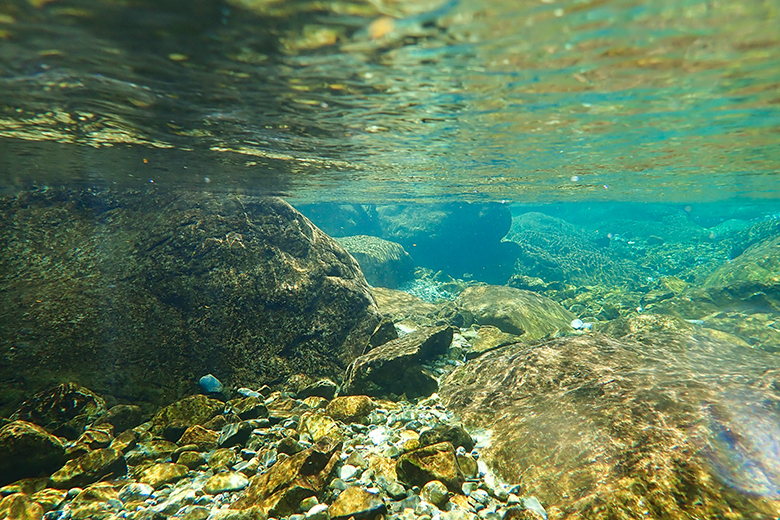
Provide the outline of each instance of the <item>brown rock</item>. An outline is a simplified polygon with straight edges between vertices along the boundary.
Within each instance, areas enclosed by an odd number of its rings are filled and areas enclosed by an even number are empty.
[[[136,476],[138,481],[148,484],[156,489],[164,485],[175,482],[186,476],[189,470],[187,467],[181,464],[165,463],[157,463],[140,469]]]
[[[397,461],[396,470],[399,480],[411,486],[424,486],[428,481],[438,480],[444,483],[451,492],[460,493],[462,484],[465,480],[457,462],[453,445],[447,441],[428,446],[403,454]]]
[[[206,464],[206,460],[202,454],[194,451],[185,451],[180,454],[176,462],[183,465],[187,466],[191,470],[198,468],[202,465]]]
[[[243,496],[230,507],[237,509],[242,509],[256,505],[266,514],[277,516],[285,516],[297,512],[302,499],[319,494],[328,482],[339,459],[341,443],[323,439],[315,445],[286,459],[280,460],[265,473],[253,477]]]
[[[372,400],[367,396],[363,395],[353,395],[351,396],[342,396],[334,398],[326,407],[325,413],[334,419],[347,423],[358,422],[369,414],[376,406]]]
[[[44,513],[55,509],[64,501],[67,495],[67,491],[56,489],[46,488],[36,492],[30,496],[31,500],[39,504],[43,507]]]
[[[227,448],[220,448],[212,454],[208,461],[209,466],[215,473],[229,468],[236,462],[237,458],[235,451]]]
[[[75,383],[66,383],[47,388],[39,392],[32,398],[24,402],[18,410],[11,416],[11,420],[20,420],[35,423],[56,435],[65,437],[72,440],[77,438],[84,430],[87,425],[92,423],[105,413],[105,401],[88,389]]]
[[[104,448],[92,451],[76,459],[70,460],[60,469],[51,476],[50,481],[53,488],[66,489],[73,487],[82,487],[104,478],[115,478],[127,473],[127,465],[123,454],[111,448]]]
[[[432,325],[433,318],[438,311],[440,306],[435,304],[430,303],[408,293],[397,290],[378,287],[373,287],[372,291],[376,299],[380,312],[384,315],[390,316],[395,323],[409,319],[421,325]]]
[[[239,416],[240,420],[245,420],[268,417],[269,413],[268,410],[264,404],[264,399],[260,397],[245,397],[228,401],[227,405],[232,412]]]
[[[192,445],[196,445],[199,451],[208,451],[216,448],[219,438],[219,432],[209,430],[199,425],[193,425],[188,428],[181,437],[178,442],[179,446]]]
[[[458,296],[455,305],[461,312],[473,317],[474,322],[480,325],[492,325],[506,333],[522,336],[523,341],[535,340],[571,330],[570,323],[576,316],[551,299],[533,292],[506,286],[477,286],[468,288]],[[462,326],[469,326],[468,322]]]
[[[121,433],[137,426],[142,422],[142,411],[140,407],[136,405],[120,404],[109,409],[107,415],[99,420],[98,424],[107,423],[111,424],[114,428],[114,432]]]
[[[0,226],[0,243],[7,244],[0,280],[8,302],[25,302],[43,298],[52,305],[8,305],[0,309],[0,343],[9,344],[23,335],[30,348],[19,349],[0,365],[0,380],[23,380],[39,389],[68,366],[74,377],[96,391],[159,404],[177,399],[193,374],[201,374],[207,366],[228,388],[252,380],[277,380],[302,371],[316,377],[339,378],[347,364],[363,352],[380,317],[369,289],[356,261],[343,248],[282,199],[217,193],[135,191],[55,188],[4,194],[0,201],[6,225]],[[96,218],[101,224],[100,240],[95,235]],[[122,348],[104,348],[107,341]]]
[[[767,367],[777,365],[776,355],[696,335],[680,333],[647,333],[618,340],[595,334],[563,338],[532,346],[511,345],[466,363],[444,379],[440,393],[444,406],[456,412],[468,426],[491,430],[491,445],[480,452],[485,462],[506,482],[523,482],[522,495],[537,497],[547,510],[559,518],[587,517],[598,520],[613,518],[772,518],[780,513],[778,502],[768,499],[764,469],[757,479],[742,470],[746,465],[756,468],[774,464],[754,432],[777,435],[777,394]]]
[[[194,425],[201,425],[224,410],[224,404],[218,400],[209,398],[203,395],[193,395],[165,407],[156,414],[152,420],[152,431],[172,442],[177,442],[188,428]]]
[[[44,511],[41,505],[31,500],[26,494],[16,493],[5,497],[0,502],[0,519],[17,520],[39,520],[43,517]]]
[[[352,518],[358,519],[369,519],[386,512],[385,506],[380,496],[369,492],[358,486],[352,486],[342,491],[333,503],[328,508],[329,515],[332,520],[336,520]]]
[[[58,438],[50,434],[41,427],[31,423],[17,420],[7,424],[0,429],[0,486],[23,478],[47,475],[59,468],[65,461],[65,448]]]
[[[301,416],[299,428],[301,433],[308,433],[314,441],[318,441],[324,438],[344,438],[340,430],[339,425],[333,418],[320,412],[306,412]]]
[[[453,331],[449,326],[439,326],[416,331],[405,336],[382,345],[355,360],[347,369],[343,390],[345,394],[363,394],[374,397],[394,393],[398,395],[405,394],[410,398],[430,395],[436,391],[438,385],[435,377],[424,370],[420,365],[421,361],[428,360],[446,352],[452,341]]]

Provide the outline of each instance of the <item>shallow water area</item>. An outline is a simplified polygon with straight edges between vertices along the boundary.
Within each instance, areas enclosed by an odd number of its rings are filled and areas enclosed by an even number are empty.
[[[0,0],[0,427],[0,518],[243,520],[412,520],[780,518],[780,62],[777,2],[583,0],[319,1],[230,0],[162,1]]]

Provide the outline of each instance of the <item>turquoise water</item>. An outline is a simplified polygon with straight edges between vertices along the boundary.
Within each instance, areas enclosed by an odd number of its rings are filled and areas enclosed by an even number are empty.
[[[665,1],[530,1],[369,3],[353,2],[276,4],[268,1],[117,3],[57,1],[49,2],[4,2],[0,8],[0,156],[4,185],[23,185],[34,181],[174,185],[192,188],[286,193],[293,201],[473,200],[550,201],[611,200],[695,202],[778,197],[780,106],[777,2]]]

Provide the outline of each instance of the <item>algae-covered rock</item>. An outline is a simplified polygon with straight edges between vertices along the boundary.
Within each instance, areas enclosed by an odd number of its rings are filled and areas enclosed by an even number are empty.
[[[766,446],[765,439],[780,437],[780,397],[775,389],[776,374],[767,372],[767,367],[777,365],[774,355],[688,332],[644,332],[618,340],[595,334],[561,338],[533,346],[518,344],[500,348],[466,363],[444,379],[439,393],[444,404],[474,429],[486,430],[491,442],[480,451],[481,457],[505,482],[520,482],[519,494],[538,497],[552,518],[713,518],[732,516],[739,518],[774,517],[779,511],[774,483],[778,455]]]
[[[609,238],[605,242],[599,241],[600,236],[555,217],[536,212],[529,212],[514,217],[509,231],[504,239],[517,244],[519,251],[519,258],[515,266],[515,274],[541,278],[545,281],[563,281],[585,285],[593,285],[600,284],[633,286],[639,278],[640,270],[631,262],[611,253],[608,246]]]
[[[148,484],[155,488],[159,488],[164,485],[173,483],[183,478],[187,475],[189,468],[183,464],[167,463],[158,463],[140,468],[137,472],[136,477],[139,482]]]
[[[377,515],[384,513],[386,509],[384,502],[378,494],[371,493],[358,486],[351,486],[341,492],[334,502],[328,508],[328,512],[331,519],[335,520],[353,518],[373,518]]]
[[[342,396],[334,398],[327,406],[325,410],[326,414],[335,419],[347,423],[359,421],[370,413],[376,406],[374,402],[367,396],[363,395],[353,395],[349,396]]]
[[[455,302],[455,306],[460,314],[470,317],[478,325],[492,325],[504,332],[520,336],[524,340],[535,340],[558,333],[571,330],[570,323],[576,317],[556,302],[546,297],[533,292],[504,286],[477,286],[468,288],[460,294]],[[469,326],[469,322],[462,326]]]
[[[60,468],[65,461],[65,448],[60,440],[39,426],[23,421],[16,420],[0,428],[0,486],[25,478],[48,475]]]
[[[224,404],[220,401],[201,395],[195,395],[180,400],[161,409],[152,419],[152,431],[173,442],[178,441],[186,430],[193,425],[202,425],[224,410]]]
[[[445,441],[411,451],[402,455],[396,465],[396,470],[399,480],[411,486],[423,486],[429,481],[438,480],[445,484],[449,490],[455,493],[461,493],[461,487],[465,480],[458,464],[453,446],[450,442]]]
[[[336,238],[337,242],[343,247],[357,260],[364,275],[369,284],[376,287],[384,287],[395,289],[405,281],[412,278],[414,265],[411,257],[401,245],[377,237],[364,235]]]
[[[440,326],[420,330],[391,341],[372,350],[354,361],[347,370],[342,391],[346,394],[363,394],[376,397],[392,393],[401,394],[405,393],[409,397],[427,396],[436,391],[437,385],[436,379],[420,366],[420,362],[445,353],[452,342],[453,332],[449,326]]]
[[[15,493],[5,497],[0,500],[0,518],[12,520],[40,520],[43,516],[44,512],[41,505],[33,501],[27,495],[20,493]]]
[[[423,326],[430,326],[434,324],[435,316],[441,306],[427,302],[417,297],[405,292],[397,290],[379,287],[373,287],[372,291],[376,299],[377,304],[381,313],[389,317],[396,323],[404,320],[409,319]]]
[[[103,395],[120,395],[126,399],[159,405],[187,395],[200,375],[213,373],[229,388],[262,383],[280,383],[296,372],[336,379],[356,356],[362,354],[380,318],[372,296],[356,261],[344,249],[281,199],[191,192],[131,191],[49,189],[26,191],[0,198],[0,210],[7,225],[0,226],[0,241],[5,249],[0,279],[6,304],[0,310],[0,341],[10,346],[0,363],[0,380],[22,381],[36,390],[68,377]]]
[[[65,437],[69,439],[76,439],[83,431],[85,427],[106,413],[105,401],[87,388],[71,382],[58,385],[45,389],[37,393],[30,399],[24,402],[18,410],[11,416],[11,420],[19,420],[31,422],[39,425],[56,435]]]
[[[251,507],[257,507],[267,514],[279,517],[289,515],[298,510],[302,499],[320,494],[327,483],[339,459],[341,443],[324,438],[311,447],[276,463],[266,472],[251,478],[249,485],[242,497],[232,505],[230,509],[243,509]]]
[[[81,487],[98,481],[104,478],[115,478],[127,473],[127,465],[123,454],[111,448],[104,448],[89,452],[75,459],[70,460],[50,477],[52,487],[66,489],[73,487]]]

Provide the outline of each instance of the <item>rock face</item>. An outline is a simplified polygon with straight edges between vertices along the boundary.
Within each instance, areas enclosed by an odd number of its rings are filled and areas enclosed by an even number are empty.
[[[65,461],[65,448],[58,438],[50,434],[39,426],[23,421],[13,421],[0,428],[0,486],[25,478],[31,477],[46,476],[57,470]]]
[[[562,338],[534,346],[510,345],[488,353],[455,370],[443,382],[439,393],[444,403],[472,427],[489,429],[493,443],[482,454],[487,463],[507,482],[521,482],[520,494],[538,497],[552,518],[715,518],[735,515],[739,518],[772,517],[778,515],[777,496],[777,454],[766,440],[779,438],[780,376],[775,358],[769,353],[682,333],[649,333],[616,340],[597,335]]]
[[[359,235],[339,238],[335,240],[343,247],[357,260],[364,275],[369,284],[376,287],[396,288],[405,281],[412,278],[414,265],[411,257],[401,245],[377,237],[365,235]]]
[[[494,326],[504,332],[520,336],[524,340],[536,340],[560,331],[571,331],[570,323],[576,317],[553,300],[533,292],[504,286],[478,286],[468,288],[459,295],[454,305],[457,314],[461,316],[459,326],[467,327],[473,323]]]
[[[452,342],[453,332],[449,326],[441,326],[419,330],[380,346],[355,360],[347,370],[343,387],[343,394],[362,394],[377,397],[394,393],[398,395],[406,393],[409,398],[429,395],[436,391],[438,385],[435,378],[420,366],[420,362],[444,353]]]
[[[504,239],[518,245],[520,250],[515,270],[516,274],[542,278],[546,281],[563,281],[587,285],[601,284],[614,285],[631,285],[640,278],[636,267],[621,259],[613,258],[608,249],[609,239],[601,243],[595,234],[591,235],[579,228],[561,219],[536,212],[529,212],[513,218],[511,228]]]
[[[183,396],[203,373],[214,373],[227,387],[259,382],[273,384],[301,371],[315,377],[336,377],[363,350],[379,319],[374,300],[354,258],[302,215],[281,199],[186,193],[46,190],[29,191],[0,199],[0,210],[7,225],[0,226],[0,242],[4,249],[0,279],[6,304],[0,311],[0,342],[10,346],[0,358],[0,380],[24,380],[36,389],[68,377],[103,395],[117,395],[158,404]]]

